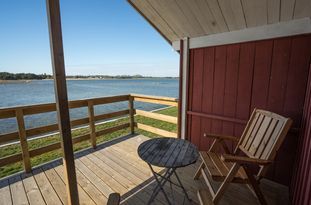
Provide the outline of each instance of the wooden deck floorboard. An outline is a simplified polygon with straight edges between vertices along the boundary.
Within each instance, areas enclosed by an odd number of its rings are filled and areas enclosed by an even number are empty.
[[[152,173],[146,163],[141,160],[138,156],[137,151],[138,145],[149,138],[141,135],[137,135],[102,146],[98,146],[96,150],[89,149],[78,155],[75,161],[77,175],[79,196],[80,204],[106,204],[109,194],[113,192],[117,192],[121,194],[122,204],[127,205],[141,205],[146,204],[156,185],[152,177]],[[60,160],[34,169],[31,174],[21,173],[5,179],[0,180],[0,205],[14,204],[28,204],[32,205],[41,204],[57,205],[62,204],[67,204],[65,184],[63,178],[63,166]],[[230,185],[229,189],[220,204],[258,204],[257,200],[248,189],[246,186]],[[193,165],[176,170],[194,202],[190,203],[185,200],[185,204],[197,204],[198,200],[196,194],[198,189],[205,189],[204,184],[199,180],[195,182],[192,178],[200,162]],[[263,190],[270,204],[287,204],[285,189],[265,181],[262,184]],[[170,193],[168,197],[174,197],[176,204],[183,204],[184,198],[181,190],[174,187],[174,196]],[[159,194],[156,199],[154,204],[164,205],[166,202],[163,195]],[[157,172],[165,171],[161,168],[154,168]],[[165,189],[170,192],[170,185],[166,184]]]

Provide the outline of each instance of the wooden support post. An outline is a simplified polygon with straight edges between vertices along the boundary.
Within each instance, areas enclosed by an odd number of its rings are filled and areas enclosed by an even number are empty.
[[[88,101],[88,108],[89,120],[90,136],[90,140],[93,148],[95,149],[96,147],[96,134],[95,125],[94,108],[93,101]]]
[[[180,109],[180,116],[179,114],[180,120],[180,135],[182,139],[186,139],[188,137],[189,139],[189,136],[187,136],[187,128],[188,120],[187,116],[188,104],[188,98],[189,78],[189,38],[185,38],[179,43],[183,44],[182,49],[180,53],[181,57],[180,61],[181,67],[181,78],[179,79],[183,82],[180,82],[180,94],[179,98],[180,104],[179,103]]]
[[[24,119],[23,110],[21,109],[17,109],[16,112],[16,117],[18,126],[19,136],[22,153],[24,168],[26,173],[32,172],[31,171],[31,166],[29,153],[27,140],[26,135]]]
[[[129,114],[130,124],[131,134],[134,134],[135,130],[134,129],[135,125],[134,120],[134,98],[131,96],[129,96]]]
[[[54,80],[54,84],[56,99],[56,104],[58,116],[58,121],[60,133],[63,156],[64,171],[65,177],[64,176],[67,192],[68,204],[73,205],[78,205],[79,203],[76,175],[72,142],[69,109],[68,102],[64,59],[62,37],[61,23],[60,10],[59,0],[46,0],[47,6],[47,12],[49,31],[52,62]]]
[[[178,110],[178,114],[177,133],[177,137],[180,138],[181,138],[181,133],[182,119],[182,105],[183,99],[182,95],[183,83],[183,40],[180,40],[180,53],[179,70],[179,93]]]

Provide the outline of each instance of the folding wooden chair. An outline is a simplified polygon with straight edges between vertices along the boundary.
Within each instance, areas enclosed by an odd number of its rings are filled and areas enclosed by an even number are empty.
[[[283,117],[277,114],[263,110],[255,109],[250,118],[240,139],[232,136],[212,135],[214,134],[207,135],[207,137],[211,137],[215,139],[209,151],[200,152],[202,162],[194,177],[196,180],[202,174],[205,181],[213,198],[213,202],[217,205],[229,183],[244,183],[253,188],[254,192],[262,205],[267,203],[259,187],[259,183],[267,169],[269,164],[273,162],[277,151],[282,143],[292,123],[291,119]],[[233,153],[230,153],[228,148],[224,141],[225,140],[237,141],[237,145]],[[210,179],[222,182],[218,190],[214,191]],[[221,146],[226,154],[216,153],[216,146]],[[260,168],[258,172],[254,173],[253,169],[250,169],[249,165],[256,165]],[[199,190],[198,193],[199,200],[202,201],[205,197],[201,195],[203,192]],[[242,152],[244,156],[239,156]]]

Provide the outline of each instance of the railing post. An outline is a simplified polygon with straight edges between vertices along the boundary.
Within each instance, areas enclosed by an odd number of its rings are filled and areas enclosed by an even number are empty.
[[[132,134],[134,134],[135,131],[134,126],[135,126],[134,119],[134,98],[131,96],[129,96],[129,105],[128,103],[129,109],[129,113],[130,127],[131,131],[129,132]]]
[[[89,120],[90,136],[90,140],[93,148],[95,149],[96,147],[96,134],[94,114],[94,108],[93,101],[88,101],[88,108]]]
[[[19,136],[22,153],[24,168],[27,173],[31,172],[31,168],[30,157],[29,153],[27,140],[26,135],[24,119],[23,110],[21,109],[17,109],[16,112],[16,116],[18,127]]]

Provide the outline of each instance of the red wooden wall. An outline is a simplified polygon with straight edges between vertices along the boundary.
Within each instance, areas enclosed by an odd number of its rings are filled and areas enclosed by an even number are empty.
[[[300,142],[297,150],[299,150],[297,158],[297,169],[294,174],[291,191],[293,196],[293,204],[298,205],[307,205],[311,204],[311,146],[311,71],[309,74],[309,79],[306,97],[305,103],[305,107],[302,119],[302,129]],[[311,70],[311,64],[310,67]]]
[[[291,117],[294,121],[293,127],[279,151],[276,161],[267,174],[269,178],[287,185],[290,183],[297,144],[302,115],[306,89],[307,79],[309,69],[311,52],[311,35],[298,36],[251,42],[203,48],[191,49],[190,54],[189,82],[188,91],[188,114],[187,135],[194,144],[198,145],[200,150],[206,150],[210,147],[211,140],[203,137],[203,133],[211,133],[226,134],[240,136],[241,133],[254,107],[270,110],[285,116]],[[230,144],[232,148],[235,146]]]

